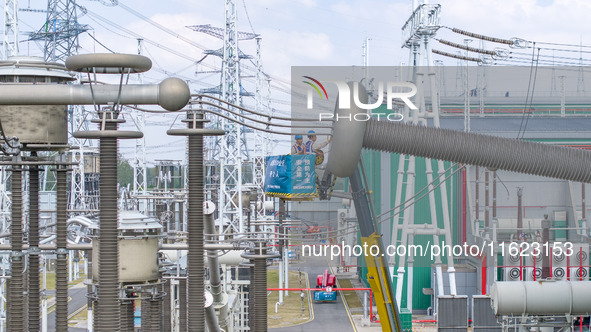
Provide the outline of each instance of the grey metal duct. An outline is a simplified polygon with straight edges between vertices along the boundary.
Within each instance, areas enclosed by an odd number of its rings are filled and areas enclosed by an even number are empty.
[[[156,104],[170,111],[176,111],[181,109],[188,103],[190,96],[190,90],[185,82],[177,78],[166,78],[160,84],[148,85],[125,85],[120,88],[118,85],[96,85],[91,86],[71,85],[40,85],[4,84],[0,90],[0,105],[87,105],[115,103],[124,104]]]
[[[497,169],[587,183],[591,182],[591,153],[583,150],[553,146],[545,144],[445,129],[404,124],[396,122],[371,120],[367,121],[354,121],[355,115],[366,111],[355,107],[343,109],[337,107],[333,132],[332,149],[328,159],[327,168],[334,174],[340,177],[349,177],[357,167],[362,147],[382,151],[422,157],[485,167],[496,170]],[[364,88],[359,86],[359,100],[367,103],[367,94]],[[356,104],[351,100],[351,106]]]
[[[213,295],[206,291],[205,296],[205,317],[207,329],[208,332],[220,332],[220,327],[216,316]]]
[[[370,120],[363,141],[366,148],[397,153],[408,154],[428,158],[481,166],[493,169],[497,169],[580,182],[591,182],[591,153],[583,150],[553,146],[547,144],[524,141],[471,133],[460,132],[444,129]]]
[[[218,258],[218,252],[215,250],[207,250],[207,256],[211,289],[211,293],[213,296],[214,303],[221,303],[223,300],[222,286],[221,285],[220,268]],[[215,209],[215,205],[210,201],[204,203],[204,226],[205,234],[215,234],[215,222],[213,216]],[[209,236],[208,239],[213,240],[214,236]]]

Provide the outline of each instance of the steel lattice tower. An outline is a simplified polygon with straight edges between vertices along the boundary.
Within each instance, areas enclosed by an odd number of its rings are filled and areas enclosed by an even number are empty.
[[[135,152],[135,159],[133,165],[134,176],[133,189],[133,195],[147,195],[147,183],[146,160],[145,138],[143,137],[139,139],[136,139]],[[144,112],[135,109],[134,113],[136,126],[140,132],[144,132],[145,126],[145,116]],[[143,50],[143,40],[138,38],[138,54],[142,56]],[[143,73],[138,74],[139,83],[143,85]],[[148,208],[146,203],[143,207],[144,212]]]
[[[45,61],[64,63],[67,57],[77,53],[79,46],[79,35],[89,29],[89,26],[79,24],[77,18],[77,8],[76,1],[72,0],[48,0],[46,22],[38,32],[31,34],[30,39],[40,41],[44,43],[44,57]],[[72,158],[72,162],[76,163],[73,167],[71,174],[71,187],[69,205],[69,210],[83,210],[89,207],[85,194],[84,150],[83,147],[83,141],[76,138],[70,137],[70,145],[80,148],[71,150]],[[70,124],[70,133],[84,128],[84,108],[80,106],[70,106],[69,110]]]
[[[257,192],[257,201],[255,205],[255,215],[257,220],[262,220],[265,214],[264,205],[266,198],[263,187],[265,178],[265,158],[268,153],[268,148],[267,143],[269,140],[269,134],[261,131],[254,131],[254,138],[255,144],[254,148],[253,179],[253,183]],[[263,84],[263,76],[265,76],[262,69],[261,54],[260,46],[261,42],[261,38],[257,36],[256,40],[257,44],[256,65],[255,110],[260,113],[267,114],[267,109],[263,105],[263,98],[262,94]],[[261,117],[261,120],[266,120]]]
[[[2,55],[4,60],[12,56],[17,56],[19,52],[19,40],[18,33],[19,35],[18,24],[18,0],[4,0],[3,21],[4,25],[3,38],[3,51]]]
[[[412,0],[413,12],[402,28],[403,40],[403,47],[409,48],[409,63],[414,67],[411,74],[419,92],[415,98],[418,110],[411,112],[405,107],[404,114],[405,120],[414,124],[426,126],[428,116],[432,117],[434,127],[440,127],[439,116],[438,90],[436,86],[432,57],[431,42],[440,27],[440,14],[441,4],[428,4],[426,0]],[[448,207],[447,184],[443,181],[436,192],[433,183],[434,174],[441,175],[445,170],[443,161],[437,160],[435,170],[431,159],[424,159],[429,189],[429,199],[432,227],[438,228],[436,213],[438,205],[441,206],[442,224],[446,243],[452,243],[450,228],[450,215]],[[412,155],[400,155],[396,192],[395,206],[399,206],[403,196],[413,204],[416,191],[415,185],[416,165],[419,161]],[[395,213],[401,213],[394,219],[391,237],[392,243],[413,244],[414,236],[408,232],[409,227],[414,221],[414,205],[407,210],[402,212],[399,208],[395,209]],[[413,259],[409,258],[405,265],[405,257],[399,257],[398,265],[397,294],[397,303],[401,303],[401,298],[403,282],[406,277],[408,291],[407,296],[407,305],[412,311],[413,281]],[[456,288],[453,257],[448,257],[448,265],[450,293],[457,294]],[[423,88],[423,84],[430,84],[429,88],[431,92],[432,110],[429,115],[425,103],[425,93],[427,87]],[[438,275],[442,273],[441,257],[436,257],[435,262]],[[433,243],[439,243],[439,235],[433,235]],[[403,186],[406,182],[406,187],[403,194]],[[398,239],[398,230],[402,231]],[[408,165],[405,171],[405,163]]]
[[[73,54],[76,54],[79,46],[79,35],[89,29],[89,26],[79,24],[77,18],[76,1],[72,0],[48,0],[47,13],[46,21],[42,28],[37,32],[31,35],[30,40],[39,40],[44,42],[44,57],[45,61],[54,62],[64,62],[67,57]]]
[[[225,115],[234,120],[221,119],[218,126],[227,132],[216,143],[215,151],[211,154],[219,160],[220,178],[220,186],[218,198],[218,204],[223,227],[222,231],[224,234],[236,232],[241,233],[245,232],[243,213],[243,208],[247,208],[242,205],[242,166],[244,161],[249,159],[249,152],[246,142],[244,129],[235,121],[244,121],[241,117],[226,111]],[[259,36],[253,33],[239,32],[237,28],[237,9],[235,0],[225,0],[225,29],[205,25],[191,26],[193,30],[206,33],[223,40],[222,50],[206,51],[206,54],[222,56],[221,86],[204,92],[219,93],[224,100],[235,105],[242,105],[242,96],[248,95],[243,91],[240,78],[240,60],[250,58],[238,49],[238,40],[249,40]],[[229,220],[229,224],[224,223]]]

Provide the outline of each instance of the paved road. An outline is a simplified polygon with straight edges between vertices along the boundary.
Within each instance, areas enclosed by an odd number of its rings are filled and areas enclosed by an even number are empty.
[[[71,299],[68,303],[68,315],[72,314],[87,304],[86,292],[87,292],[86,286],[82,287],[69,288],[68,295]],[[48,313],[48,331],[55,331],[55,307],[48,309],[52,311]],[[85,329],[69,328],[69,332],[77,332],[86,331]]]
[[[347,332],[351,331],[356,332],[356,330],[351,322],[350,318],[346,311],[341,295],[338,294],[336,303],[313,303],[314,319],[310,322],[304,324],[291,327],[269,329],[273,332],[298,332],[321,331],[326,332],[330,331]],[[290,264],[290,270],[295,271],[300,270],[308,273],[310,287],[315,287],[316,283],[316,276],[323,273],[328,267],[328,260],[324,257],[306,257],[306,261],[298,264]]]

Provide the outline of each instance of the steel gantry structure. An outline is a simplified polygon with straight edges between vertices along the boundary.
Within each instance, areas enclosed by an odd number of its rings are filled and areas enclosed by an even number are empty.
[[[4,25],[3,38],[3,51],[2,55],[4,60],[5,60],[9,57],[18,55],[19,51],[19,45],[18,12],[18,0],[4,0],[3,13],[3,21]]]
[[[407,106],[404,110],[404,121],[414,125],[427,126],[427,118],[433,118],[434,127],[440,128],[438,89],[432,59],[431,41],[440,27],[440,15],[441,5],[412,0],[413,12],[402,28],[403,40],[403,47],[409,48],[409,63],[414,69],[408,73],[413,76],[407,78],[416,83],[419,93],[416,98],[417,110],[410,111]],[[439,243],[438,213],[436,208],[441,205],[442,225],[446,243],[452,243],[449,208],[446,183],[442,182],[438,189],[433,186],[434,172],[441,176],[445,171],[443,160],[436,160],[437,169],[433,171],[433,164],[431,159],[425,158],[425,163],[427,179],[429,186],[430,223],[433,230],[433,240],[435,244]],[[395,196],[395,206],[400,206],[403,197],[413,203],[415,194],[416,158],[412,155],[401,154],[400,158]],[[396,209],[391,236],[392,243],[412,244],[415,236],[409,230],[414,219],[414,207],[407,210]],[[398,306],[402,301],[402,290],[406,272],[407,288],[407,309],[412,310],[413,290],[413,258],[399,257],[398,262],[396,293]],[[456,289],[453,257],[449,256],[447,262],[448,266],[450,291],[453,296],[457,294]],[[432,112],[428,112],[425,103],[425,96],[423,91],[431,90]],[[436,257],[436,274],[442,275],[442,262],[440,257]],[[423,84],[429,84],[429,89],[424,89]],[[438,291],[442,292],[444,288],[440,287]],[[392,266],[389,271],[394,274]],[[395,265],[391,260],[390,265]],[[406,187],[403,194],[404,184]]]
[[[210,147],[210,160],[219,160],[219,193],[217,197],[221,230],[223,234],[236,233],[241,233],[245,232],[244,210],[250,208],[243,203],[244,190],[243,185],[243,164],[251,159],[246,140],[246,129],[238,123],[244,119],[240,116],[229,112],[225,112],[226,116],[233,120],[223,118],[215,125],[226,131],[226,135],[214,140],[215,146]],[[224,29],[207,25],[188,26],[194,31],[206,33],[217,38],[223,39],[222,49],[206,51],[205,55],[214,55],[222,58],[221,81],[220,86],[203,92],[219,94],[223,100],[231,104],[242,106],[242,96],[253,96],[246,92],[242,85],[241,78],[240,60],[253,58],[243,53],[238,46],[239,40],[249,40],[256,39],[260,41],[255,33],[237,31],[237,8],[235,0],[225,0],[225,25]],[[255,133],[255,153],[253,165],[253,179],[255,186],[260,186],[257,190],[259,199],[262,199],[262,179],[264,168],[264,155],[260,155],[264,149],[257,150],[257,146],[262,146],[263,138],[256,135],[263,135]],[[259,58],[257,63],[257,107],[262,104],[260,97],[262,86],[262,72]],[[261,209],[257,214],[263,213]],[[236,109],[230,106],[230,110]]]

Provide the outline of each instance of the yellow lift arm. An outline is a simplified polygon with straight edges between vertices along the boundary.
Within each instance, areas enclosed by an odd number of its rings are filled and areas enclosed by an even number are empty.
[[[389,272],[387,266],[388,266],[384,256],[380,255],[374,256],[367,252],[365,255],[365,260],[367,265],[368,271],[367,275],[370,286],[373,291],[382,328],[383,331],[393,331],[392,327],[393,325],[396,331],[402,331],[396,305],[395,300],[390,282]],[[361,237],[361,242],[365,244],[367,249],[373,246],[380,247],[380,235],[374,233],[367,237]],[[391,321],[392,317],[394,321]]]
[[[375,245],[379,250],[379,254],[374,257],[369,250],[364,254],[368,269],[368,280],[373,291],[376,302],[382,328],[382,331],[397,332],[403,332],[395,299],[391,284],[388,267],[384,254],[386,253],[381,237],[377,232],[378,228],[374,221],[370,210],[369,203],[361,178],[358,168],[350,177],[352,196],[355,207],[361,235],[361,241],[366,244],[368,249]]]

